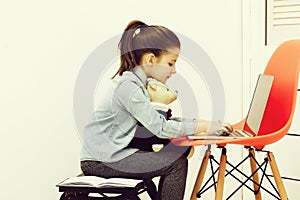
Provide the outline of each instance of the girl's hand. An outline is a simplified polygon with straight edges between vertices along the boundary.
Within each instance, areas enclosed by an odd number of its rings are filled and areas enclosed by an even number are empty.
[[[227,133],[231,133],[233,130],[233,128],[231,124],[227,123],[223,123],[222,127],[222,131]]]
[[[220,121],[214,121],[200,120],[196,120],[196,126],[195,133],[193,134],[197,135],[204,132],[211,132],[209,133],[216,132],[221,132],[228,133],[228,134],[232,132],[233,130],[233,129],[232,125],[228,123],[224,123]]]

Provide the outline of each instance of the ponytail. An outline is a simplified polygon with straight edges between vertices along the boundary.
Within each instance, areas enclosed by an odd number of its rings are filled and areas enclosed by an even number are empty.
[[[177,36],[170,30],[162,26],[150,26],[138,20],[134,20],[129,23],[125,29],[119,42],[118,47],[120,51],[120,66],[113,78],[117,75],[122,75],[124,71],[129,71],[136,66],[140,64],[142,56],[146,53],[153,53],[156,57],[160,56],[162,52],[168,51],[170,48],[175,47],[180,48],[180,42]]]

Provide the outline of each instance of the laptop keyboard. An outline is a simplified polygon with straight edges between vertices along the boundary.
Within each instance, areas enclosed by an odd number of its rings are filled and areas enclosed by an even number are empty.
[[[239,137],[252,137],[253,135],[249,133],[242,131],[238,130],[234,130],[234,131],[230,133],[230,136]]]

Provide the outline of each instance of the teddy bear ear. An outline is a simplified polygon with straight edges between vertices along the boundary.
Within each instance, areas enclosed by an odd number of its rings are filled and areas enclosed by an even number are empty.
[[[157,89],[157,83],[153,81],[154,82],[149,82],[148,84],[148,88],[149,87],[156,91]]]

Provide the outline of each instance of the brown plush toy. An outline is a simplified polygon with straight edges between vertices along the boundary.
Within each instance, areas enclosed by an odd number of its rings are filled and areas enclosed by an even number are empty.
[[[160,82],[154,79],[148,79],[147,88],[150,98],[151,103],[158,112],[165,116],[167,120],[172,116],[171,111],[168,105],[177,99],[178,95],[177,91],[170,89],[167,85]],[[133,148],[137,148],[141,150],[158,152],[165,146],[169,145],[170,140],[166,138],[159,138],[148,130],[145,127],[138,123],[137,129],[134,137],[128,146]],[[189,149],[184,154],[188,155]]]
[[[148,79],[147,86],[147,90],[149,94],[151,103],[156,110],[161,114],[164,115],[167,120],[171,117],[171,110],[168,105],[172,102],[177,99],[178,93],[172,90],[166,85],[154,79]],[[128,146],[131,147],[146,151],[153,151],[157,152],[170,143],[170,140],[165,138],[159,138],[148,130],[143,126],[139,122],[137,128],[137,129],[134,137]]]
[[[155,107],[159,109],[157,110],[165,111],[166,117],[168,119],[172,116],[171,111],[171,109],[169,109],[168,104],[169,104],[176,100],[178,96],[178,92],[171,89],[165,84],[162,83],[154,79],[148,79],[147,90],[149,94],[151,103],[156,106]],[[170,143],[170,139],[163,139],[156,137],[158,136],[153,135],[152,137],[148,138],[147,139],[148,142],[152,143],[152,150],[156,152],[160,151],[162,148]],[[184,154],[189,158],[193,155],[194,151],[194,147],[190,147]],[[163,105],[161,106],[163,107],[158,106],[157,104]],[[163,109],[166,108],[167,106],[167,109]]]
[[[174,91],[170,89],[167,85],[160,82],[155,79],[148,79],[147,88],[147,90],[149,94],[151,103],[152,103],[157,110],[161,110],[158,112],[163,112],[167,119],[171,117],[171,110],[168,105],[169,104],[176,100],[178,95],[177,91]],[[169,139],[163,139],[156,137],[158,136],[153,135],[152,137],[148,138],[148,141],[151,140],[152,146],[152,150],[156,152],[160,151],[165,145],[169,144]]]

